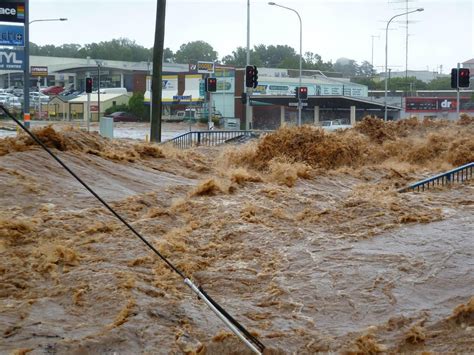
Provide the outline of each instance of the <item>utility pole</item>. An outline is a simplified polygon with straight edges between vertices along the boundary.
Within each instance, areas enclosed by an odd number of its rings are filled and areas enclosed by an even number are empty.
[[[162,124],[161,126],[162,118],[162,79],[164,47],[165,25],[166,4],[166,0],[157,0],[157,10],[155,30],[155,37],[153,53],[152,93],[151,102],[152,115],[151,121],[150,140],[153,142],[161,142]]]

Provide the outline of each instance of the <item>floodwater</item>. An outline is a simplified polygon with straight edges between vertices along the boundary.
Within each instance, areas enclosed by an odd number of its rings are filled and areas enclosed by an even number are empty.
[[[115,123],[114,132],[114,138],[125,139],[143,140],[144,142],[150,135],[150,125],[146,123]],[[196,130],[206,129],[207,125],[195,124],[190,126],[186,123],[172,123],[164,122],[162,129],[162,140],[165,141],[187,132],[191,129]],[[0,138],[7,137],[14,137],[17,135],[16,128],[13,121],[0,121]],[[33,128],[37,128],[52,124],[57,130],[72,123],[60,121],[56,122],[46,121],[32,121],[31,126]],[[97,123],[91,123],[91,132],[98,132],[99,128]],[[85,129],[85,125],[82,121],[73,123],[71,124]],[[1,127],[5,127],[7,129],[1,129]]]
[[[174,264],[199,285],[275,353],[356,352],[362,353],[431,351],[469,353],[474,351],[474,242],[472,238],[474,219],[473,182],[433,189],[423,193],[396,193],[397,188],[470,159],[473,124],[419,124],[412,122],[398,126],[364,124],[349,132],[324,133],[310,128],[287,128],[247,145],[178,151],[172,147],[110,141],[74,129],[57,132],[46,130],[38,133],[70,166]],[[0,141],[0,284],[0,352],[41,354],[184,353],[232,354],[248,352],[217,318],[168,268],[44,153],[22,138]]]

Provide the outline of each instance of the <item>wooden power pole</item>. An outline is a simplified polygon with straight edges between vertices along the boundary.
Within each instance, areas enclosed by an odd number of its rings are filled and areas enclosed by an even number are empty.
[[[151,87],[152,91],[151,100],[151,108],[152,112],[150,138],[152,142],[161,142],[162,120],[162,82],[163,60],[165,25],[166,4],[166,0],[157,0],[157,10],[155,32],[155,37],[153,53],[153,62],[152,83]]]

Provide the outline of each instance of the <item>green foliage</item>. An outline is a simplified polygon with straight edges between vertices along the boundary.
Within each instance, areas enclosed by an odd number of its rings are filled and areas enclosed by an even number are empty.
[[[384,82],[382,81],[375,81],[373,78],[367,77],[358,76],[351,79],[351,83],[352,82],[368,86],[369,91],[370,90],[383,90],[384,88]]]
[[[147,116],[147,112],[146,108],[144,104],[144,94],[142,93],[134,93],[130,99],[129,102],[128,106],[129,108],[129,112],[132,113],[138,117],[142,120],[146,120],[149,116]]]
[[[213,47],[209,44],[203,41],[194,41],[186,44],[182,44],[179,49],[175,54],[175,58],[174,58],[177,63],[187,63],[199,61],[217,61],[217,52],[213,50]]]
[[[451,78],[449,77],[441,77],[433,80],[428,83],[427,89],[430,90],[451,90]]]
[[[122,105],[118,105],[112,106],[110,107],[105,110],[105,114],[108,115],[115,112],[129,112],[129,108],[128,105],[124,104],[120,104]]]

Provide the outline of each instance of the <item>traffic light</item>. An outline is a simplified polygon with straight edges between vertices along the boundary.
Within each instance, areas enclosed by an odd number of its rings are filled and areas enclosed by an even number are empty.
[[[459,87],[469,87],[470,85],[470,70],[466,68],[463,68],[459,69],[453,68],[451,71],[451,88],[456,89]]]
[[[245,77],[246,83],[246,87],[249,88],[256,88],[258,85],[258,70],[256,66],[246,66],[246,79]]]
[[[86,93],[92,93],[92,89],[93,83],[92,78],[88,78],[90,77],[86,78]]]
[[[469,69],[465,68],[461,68],[463,69],[459,69],[459,74],[458,72],[459,78],[459,87],[469,87],[470,85],[470,73]]]
[[[217,90],[217,79],[215,78],[207,78],[206,81],[206,92],[216,92]]]
[[[308,88],[306,87],[298,87],[298,98],[301,100],[307,100],[308,96]]]

